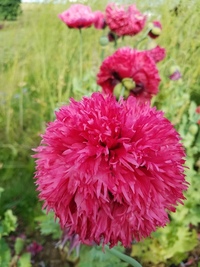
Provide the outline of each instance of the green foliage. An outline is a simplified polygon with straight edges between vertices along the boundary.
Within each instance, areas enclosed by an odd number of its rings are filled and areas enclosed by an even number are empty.
[[[199,192],[200,184],[200,169],[195,165],[200,157],[200,131],[197,122],[199,119],[200,115],[196,113],[197,104],[193,101],[190,100],[189,92],[185,92],[184,99],[179,96],[181,87],[172,85],[173,91],[173,99],[178,100],[180,97],[180,101],[171,101],[172,109],[166,109],[166,115],[176,123],[176,127],[181,135],[183,143],[186,149],[186,164],[187,168],[185,172],[187,180],[190,184],[189,189],[185,193],[186,199],[183,205],[179,205],[175,213],[170,213],[171,222],[163,229],[159,229],[151,236],[153,237],[148,239],[133,246],[133,251],[132,256],[140,257],[143,263],[148,262],[155,264],[164,262],[168,267],[172,264],[178,264],[182,261],[187,258],[187,253],[193,249],[197,244],[198,240],[196,231],[189,228],[189,225],[194,225],[198,226],[200,223],[200,196]],[[153,252],[154,257],[151,256]],[[172,112],[173,109],[174,115]]]
[[[36,221],[39,223],[39,227],[42,235],[52,235],[53,239],[57,239],[61,238],[62,232],[59,225],[58,221],[55,221],[55,216],[53,212],[49,212],[48,214],[45,213],[44,215],[36,217],[35,220]]]
[[[196,231],[190,231],[189,228],[176,222],[172,221],[171,223],[164,228],[157,230],[153,235],[152,233],[152,238],[148,238],[142,242],[133,245],[133,249],[132,256],[136,256],[140,258],[142,263],[149,262],[156,264],[160,263],[165,262],[168,267],[172,264],[179,264],[183,260],[187,258],[187,252],[191,251],[197,244],[197,236]],[[152,254],[154,255],[152,258]]]
[[[0,173],[2,186],[7,190],[1,197],[0,214],[3,218],[0,224],[0,231],[1,235],[9,234],[17,226],[11,210],[21,219],[24,225],[29,227],[36,222],[40,222],[41,234],[45,236],[51,234],[55,239],[61,237],[61,231],[57,222],[55,223],[53,214],[40,215],[41,206],[38,202],[33,179],[34,163],[31,158],[32,148],[37,146],[40,140],[39,135],[43,132],[47,122],[54,119],[54,111],[64,103],[68,102],[69,96],[79,99],[84,95],[88,95],[92,92],[98,90],[95,81],[96,74],[101,63],[100,54],[104,57],[111,54],[115,49],[111,46],[107,46],[102,49],[98,42],[103,33],[92,28],[83,31],[83,78],[82,87],[80,87],[78,60],[79,38],[78,31],[68,29],[65,25],[58,20],[57,14],[68,8],[69,4],[60,5],[44,4],[22,4],[23,13],[18,20],[5,26],[0,35],[0,151]],[[179,264],[195,246],[197,241],[195,230],[191,230],[188,225],[198,226],[200,222],[200,196],[199,192],[200,184],[200,131],[196,121],[200,120],[200,115],[195,112],[196,107],[200,104],[200,85],[199,28],[200,2],[196,0],[192,1],[181,1],[178,16],[173,9],[178,1],[150,1],[138,1],[136,5],[144,11],[149,10],[152,14],[152,19],[160,18],[163,25],[163,32],[157,43],[167,49],[167,57],[159,66],[162,81],[159,94],[154,98],[154,105],[165,112],[166,117],[170,119],[180,133],[187,151],[186,176],[190,185],[189,190],[185,193],[186,199],[184,206],[180,205],[175,213],[170,214],[171,222],[166,228],[157,230],[153,235],[152,239],[148,239],[133,246],[133,255],[139,257],[144,263],[150,260],[154,263],[167,262],[166,265],[173,263]],[[91,253],[88,248],[82,246],[80,267],[101,266],[127,266],[126,264],[105,253],[99,248],[92,248]],[[3,238],[0,238],[0,266],[8,266],[11,259],[10,249]],[[30,255],[23,254],[23,240],[17,238],[14,246],[16,254],[22,253],[18,263],[29,267]],[[168,77],[170,68],[174,65],[179,65],[182,75],[182,79],[178,81],[170,81]],[[142,37],[137,35],[131,39],[127,37],[124,41],[119,41],[119,46],[133,44]],[[108,1],[92,1],[93,10],[103,9]],[[10,19],[3,14],[1,4],[7,1],[1,0],[0,9],[0,18]],[[138,49],[144,49],[147,44],[145,40],[138,43]],[[0,187],[0,195],[2,191]]]
[[[14,243],[14,250],[15,254],[11,259],[11,250],[4,237],[8,237],[10,233],[16,231],[17,225],[17,217],[13,214],[12,210],[9,209],[4,212],[4,214],[3,218],[0,218],[0,265],[1,267],[14,266],[22,267],[26,266],[27,267],[31,266],[31,254],[29,253],[24,253],[25,240],[21,238],[17,237]],[[2,188],[0,188],[0,192],[4,192]]]
[[[17,17],[21,12],[20,3],[21,5],[21,0],[1,0],[0,5],[0,20],[15,20]]]
[[[102,247],[93,246],[91,250],[91,248],[87,246],[81,245],[80,257],[80,261],[78,265],[78,267],[95,267],[99,266],[99,264],[103,267],[110,267],[114,265],[114,266],[118,267],[124,267],[128,266],[128,264],[124,262],[120,261],[120,259],[107,252],[103,251]],[[47,235],[51,235],[53,239],[60,239],[62,235],[62,231],[61,231],[59,223],[55,220],[55,216],[53,212],[49,212],[48,214],[45,214],[34,219],[39,223],[39,228],[41,232],[41,234],[45,236]],[[67,257],[68,259],[73,260],[77,258],[77,256],[72,253],[73,254]],[[123,248],[119,245],[116,249],[121,252],[123,252]]]
[[[10,249],[8,245],[3,237],[7,236],[12,232],[16,230],[17,224],[17,217],[13,214],[12,210],[7,210],[4,214],[3,218],[0,217],[0,266],[5,267],[9,266],[9,263],[11,258],[11,254]],[[4,190],[4,189],[0,187],[0,201],[1,199],[1,194]]]
[[[98,247],[94,246],[90,250],[88,247],[84,246],[81,249],[80,262],[78,266],[79,267],[100,267],[98,266],[105,267],[114,267],[112,266],[119,267],[127,267],[128,265],[127,263],[123,262],[118,258],[117,257],[110,254],[111,253],[105,252],[103,251],[102,247]],[[118,251],[123,252],[123,250],[121,246],[115,247]]]

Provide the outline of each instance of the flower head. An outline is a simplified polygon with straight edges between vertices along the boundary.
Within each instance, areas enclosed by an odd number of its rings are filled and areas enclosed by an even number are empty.
[[[149,50],[147,50],[148,55],[157,63],[163,60],[166,56],[166,49],[161,47],[157,45],[157,46]]]
[[[54,210],[56,217],[60,218],[60,223],[63,228],[68,230],[69,235],[78,234],[81,242],[87,244],[109,244],[111,248],[119,241],[125,246],[129,246],[133,239],[139,240],[150,235],[157,227],[165,225],[168,221],[168,210],[175,211],[175,206],[184,199],[183,192],[187,187],[184,177],[184,150],[180,142],[180,137],[170,122],[163,116],[163,112],[159,111],[147,105],[142,105],[133,97],[117,102],[113,96],[104,96],[99,93],[95,93],[90,97],[84,97],[79,103],[72,99],[68,106],[64,106],[57,112],[55,121],[49,124],[42,138],[41,144],[36,150],[36,183],[40,192],[39,196],[44,202],[44,207]]]
[[[105,20],[105,16],[104,13],[103,13],[100,11],[95,11],[94,14],[94,18],[95,16],[94,21],[94,27],[97,29],[105,29],[105,28],[107,25]]]
[[[144,28],[146,20],[146,16],[141,14],[137,9],[135,5],[131,5],[126,8],[123,6],[119,6],[113,3],[111,3],[107,5],[106,10],[106,21],[109,27],[116,35],[121,36],[128,35],[132,36],[135,35],[140,32]]]
[[[151,37],[153,39],[154,39],[160,36],[160,35],[162,31],[162,26],[160,22],[161,21],[152,21],[154,22],[150,23],[149,27],[150,29],[148,34],[150,38]]]
[[[73,4],[69,9],[58,15],[59,18],[70,28],[77,28],[79,29],[89,27],[93,24],[95,18],[93,13],[90,7],[82,4]]]
[[[179,66],[173,66],[171,67],[169,73],[170,71],[169,79],[171,80],[175,80],[173,81],[181,79],[182,77]]]
[[[27,247],[27,251],[31,253],[32,256],[34,256],[39,253],[39,252],[43,250],[43,249],[42,245],[38,244],[38,243],[34,241]]]
[[[146,51],[139,51],[132,49],[128,47],[124,47],[119,49],[112,55],[106,58],[103,62],[97,75],[97,82],[102,88],[104,92],[108,94],[112,94],[116,85],[121,82],[126,78],[130,78],[135,82],[135,87],[130,90],[130,94],[138,98],[142,102],[149,101],[152,97],[154,95],[158,93],[158,88],[160,81],[158,70],[154,61],[148,54]]]

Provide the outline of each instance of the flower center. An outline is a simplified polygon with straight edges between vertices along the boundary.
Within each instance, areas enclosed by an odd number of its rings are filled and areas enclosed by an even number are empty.
[[[136,83],[135,89],[134,87],[131,91],[134,95],[137,95],[143,92],[144,90],[144,85],[141,83]]]
[[[136,85],[132,78],[124,78],[122,81],[123,86],[129,91],[133,90],[134,89]]]

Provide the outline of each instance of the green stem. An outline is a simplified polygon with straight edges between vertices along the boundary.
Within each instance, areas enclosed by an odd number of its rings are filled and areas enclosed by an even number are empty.
[[[115,37],[114,42],[114,47],[116,50],[118,45],[117,42],[117,37]]]
[[[110,249],[109,248],[106,244],[105,246],[105,250],[109,253],[128,263],[129,264],[134,267],[142,267],[142,265],[134,259],[120,252],[115,249],[114,248]]]
[[[137,48],[140,43],[147,38],[148,38],[149,28],[141,38],[139,41],[137,41],[134,47]]]
[[[22,130],[23,128],[23,88],[21,88],[21,92],[19,100],[19,115],[20,113],[19,118],[19,124]]]
[[[119,99],[122,98],[124,98],[125,88],[122,84],[121,91]]]
[[[82,88],[83,69],[83,48],[82,35],[82,31],[83,30],[79,29],[80,43],[80,52],[79,57],[80,71],[80,82]]]
[[[136,41],[135,48],[137,48],[140,43],[148,37],[146,36],[142,37],[137,43]]]
[[[103,48],[105,47],[101,48],[101,62],[104,60],[105,48]]]

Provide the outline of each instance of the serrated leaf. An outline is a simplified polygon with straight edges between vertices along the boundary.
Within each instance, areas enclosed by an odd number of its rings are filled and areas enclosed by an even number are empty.
[[[29,267],[33,266],[31,264],[31,254],[29,253],[23,253],[20,257],[18,263],[18,267]]]
[[[53,239],[57,239],[61,237],[62,233],[59,223],[56,220],[55,222],[54,214],[53,212],[49,212],[49,213],[42,216],[37,217],[35,220],[40,223],[39,225],[41,233],[41,234],[46,235],[52,235]]]
[[[7,210],[4,214],[4,218],[2,222],[2,226],[3,228],[2,233],[3,231],[2,235],[6,235],[5,236],[9,234],[10,232],[15,231],[15,230],[17,226],[17,217],[13,214],[12,210],[8,209],[10,210]]]
[[[98,266],[105,267],[114,267],[112,266],[119,267],[127,267],[128,265],[127,263],[123,262],[117,257],[103,251],[102,247],[93,246],[92,249],[84,246],[83,245],[81,249],[80,262],[78,266],[79,267],[100,267]],[[116,249],[120,251],[123,251],[123,248],[119,246],[116,247]]]

